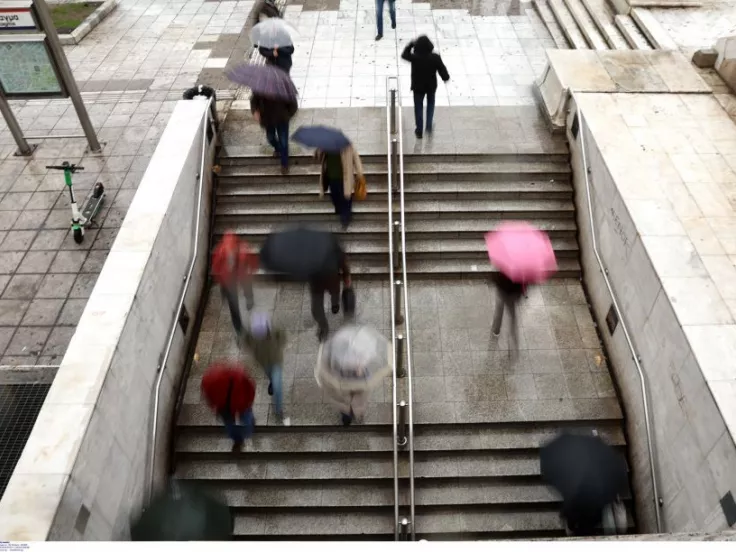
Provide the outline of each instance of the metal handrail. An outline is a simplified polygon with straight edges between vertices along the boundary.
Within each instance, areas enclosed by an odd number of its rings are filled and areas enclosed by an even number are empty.
[[[147,501],[150,501],[152,495],[155,468],[157,425],[160,403],[160,391],[162,382],[166,369],[180,317],[191,281],[199,250],[198,240],[200,229],[200,222],[204,191],[205,175],[205,163],[208,141],[207,136],[213,98],[208,98],[202,125],[202,146],[200,168],[197,178],[199,182],[193,237],[193,244],[190,263],[183,286],[162,359],[157,368],[157,376],[151,425],[148,461],[149,465],[147,493]]]
[[[401,238],[401,263],[404,292],[404,312],[406,363],[406,369],[408,404],[408,441],[409,463],[409,479],[410,493],[409,497],[410,513],[410,526],[411,540],[415,540],[415,494],[414,471],[414,439],[413,416],[413,388],[412,371],[413,358],[411,344],[410,311],[406,254],[406,234],[404,174],[403,151],[403,126],[402,105],[400,89],[400,79],[397,78],[397,105],[399,161],[398,174],[399,178]]]
[[[654,443],[652,438],[651,419],[648,397],[649,393],[645,375],[620,308],[614,291],[608,276],[608,269],[605,268],[597,247],[597,240],[593,216],[589,174],[590,170],[587,161],[585,138],[584,119],[579,107],[577,113],[584,176],[585,182],[592,247],[607,288],[612,300],[612,304],[617,316],[638,373],[641,386],[649,462],[650,466],[657,531],[662,533],[660,510],[661,502],[658,489],[658,479],[655,458]],[[576,95],[572,94],[574,101]]]
[[[386,84],[387,110],[386,109],[387,127],[388,197],[388,236],[389,258],[389,277],[392,291],[390,295],[391,322],[391,340],[394,359],[394,368],[392,372],[392,384],[393,394],[392,398],[393,408],[392,424],[393,428],[394,512],[395,521],[394,526],[395,540],[399,540],[400,536],[399,525],[399,484],[398,461],[398,425],[399,421],[397,409],[398,399],[398,364],[396,352],[397,348],[396,309],[396,302],[393,290],[395,283],[394,232],[393,209],[393,195],[392,176],[393,172],[392,145],[392,129],[396,114],[392,105],[391,82],[394,77],[387,77]],[[398,85],[393,89],[396,91]]]

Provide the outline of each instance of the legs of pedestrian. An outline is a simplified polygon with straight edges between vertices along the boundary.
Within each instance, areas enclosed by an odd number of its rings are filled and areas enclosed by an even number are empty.
[[[415,120],[415,134],[417,138],[422,138],[423,122],[423,109],[424,93],[415,91],[413,93],[414,102]]]
[[[511,335],[511,340],[509,345],[509,349],[512,355],[517,354],[519,349],[517,320],[516,311],[516,302],[510,298],[506,298],[506,308],[508,309],[511,328],[510,327]]]
[[[242,426],[242,434],[245,439],[251,438],[255,430],[255,418],[251,407],[244,412],[240,415],[240,419]]]
[[[504,294],[499,290],[497,294],[496,302],[493,321],[492,328],[492,332],[494,336],[498,337],[500,334],[501,324],[502,324],[505,305],[506,302]]]
[[[324,293],[320,291],[311,290],[311,313],[318,326],[318,339],[321,341],[325,340],[328,334],[329,328],[325,312],[324,311]]]
[[[273,126],[266,126],[266,137],[268,142],[274,149],[274,156],[281,156],[280,146],[279,142],[277,138],[277,127]]]
[[[288,146],[289,128],[288,122],[278,125],[276,128],[276,136],[278,144],[280,156],[281,156],[281,165],[284,169],[288,168],[289,160],[289,150]]]
[[[385,0],[376,0],[376,15],[377,33],[376,40],[380,40],[383,35],[383,11]]]
[[[244,440],[251,437],[253,433],[255,424],[255,420],[251,409],[249,409],[239,416],[241,424],[239,425],[232,414],[228,413],[222,413],[221,415],[227,434],[233,442],[233,452],[238,452],[242,447]]]
[[[238,335],[242,330],[242,322],[240,313],[239,302],[237,287],[221,286],[222,295],[228,303],[229,308],[234,329]]]
[[[328,185],[331,199],[336,212],[340,217],[343,227],[346,228],[350,224],[352,215],[352,199],[346,199],[344,196],[344,186],[342,180],[329,180]]]
[[[341,413],[341,418],[343,426],[348,426],[352,424],[353,418],[352,414],[349,414]]]
[[[242,285],[246,301],[246,307],[248,311],[252,310],[254,303],[253,283],[251,278],[246,278],[248,279],[244,280]]]
[[[269,386],[269,393],[274,397],[274,408],[278,416],[283,418],[283,394],[282,369],[280,365],[275,365],[268,368]]]
[[[338,282],[334,289],[330,289],[331,311],[334,314],[338,314],[340,307],[340,286]]]
[[[392,29],[396,29],[396,19],[395,4],[395,0],[388,0],[389,6],[389,12],[391,23]]]
[[[433,91],[431,92],[427,92],[427,97],[426,120],[426,129],[427,133],[431,133],[433,128],[433,119],[435,104],[435,92]]]

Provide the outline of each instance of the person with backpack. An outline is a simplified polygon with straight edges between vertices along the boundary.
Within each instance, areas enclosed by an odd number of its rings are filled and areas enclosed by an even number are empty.
[[[445,83],[451,78],[439,54],[433,53],[434,45],[426,35],[422,35],[406,46],[402,54],[402,58],[411,63],[411,88],[413,92],[415,116],[415,136],[420,140],[423,136],[424,125],[423,120],[423,106],[425,95],[427,99],[426,122],[426,132],[431,134],[433,127],[433,118],[435,106],[435,94],[438,86],[437,73]]]
[[[247,373],[244,366],[238,364],[225,362],[218,362],[210,365],[203,376],[201,383],[201,392],[207,403],[221,419],[228,435],[233,441],[232,452],[239,452],[245,440],[251,437],[255,428],[255,420],[252,410],[256,388],[254,380]]]
[[[239,302],[239,291],[242,287],[245,297],[247,310],[251,310],[254,305],[254,300],[252,284],[253,275],[258,269],[259,262],[257,254],[251,252],[248,243],[240,240],[233,232],[226,232],[213,251],[211,269],[213,278],[220,287],[223,296],[228,304],[234,329],[239,334],[242,330],[242,323]]]
[[[255,360],[259,363],[269,378],[268,394],[274,397],[274,407],[276,414],[286,426],[290,425],[290,418],[284,417],[283,408],[283,386],[282,381],[283,353],[286,342],[286,333],[282,328],[273,325],[268,314],[264,312],[254,312],[251,317],[250,327],[245,329],[242,334],[243,342],[251,351]]]

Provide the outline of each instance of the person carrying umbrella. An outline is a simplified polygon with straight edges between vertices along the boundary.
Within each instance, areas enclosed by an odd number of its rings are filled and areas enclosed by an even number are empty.
[[[321,163],[320,184],[320,198],[329,190],[335,213],[339,214],[343,229],[347,229],[352,219],[352,204],[357,182],[365,179],[362,163],[359,155],[348,138],[339,130],[321,126],[309,126],[298,128],[292,139],[307,146],[316,148],[315,155]]]
[[[557,270],[557,264],[551,242],[546,234],[526,223],[509,222],[501,224],[495,231],[486,233],[485,238],[489,259],[500,270],[493,278],[498,290],[498,295],[493,320],[492,331],[494,336],[499,336],[505,308],[509,310],[512,324],[511,331],[514,351],[518,349],[518,339],[516,317],[516,307],[528,284],[543,282]]]
[[[254,312],[251,317],[250,327],[245,329],[242,334],[244,344],[250,349],[255,359],[262,367],[269,379],[268,394],[274,397],[274,406],[277,416],[281,418],[285,425],[290,425],[290,419],[283,416],[283,401],[282,378],[283,352],[286,342],[286,334],[283,329],[273,324],[268,314],[264,312]]]
[[[325,390],[326,398],[340,409],[343,426],[349,426],[355,419],[361,420],[367,408],[369,390],[383,384],[383,378],[392,372],[392,349],[387,339],[372,327],[351,324],[340,328],[331,339],[320,346],[315,372],[315,377],[319,386]]]
[[[318,325],[318,337],[319,341],[325,341],[329,332],[329,327],[324,308],[324,298],[325,292],[329,293],[331,304],[331,312],[336,315],[340,309],[341,287],[341,281],[345,290],[351,288],[351,277],[347,257],[341,247],[338,253],[339,262],[338,270],[316,274],[309,282],[311,305],[311,312],[314,319]]]
[[[437,79],[438,72],[444,83],[451,78],[439,54],[433,53],[434,45],[426,35],[422,35],[406,46],[402,54],[402,58],[411,63],[411,89],[413,93],[415,116],[415,136],[420,140],[423,136],[423,104],[425,95],[427,99],[426,120],[426,131],[431,134],[433,127],[433,119],[435,104],[435,94],[438,86]]]
[[[279,99],[272,99],[264,95],[258,95],[254,92],[251,98],[251,111],[255,119],[265,129],[268,142],[274,149],[274,157],[280,157],[282,174],[288,174],[289,166],[289,152],[288,148],[289,128],[289,121],[296,114],[298,107],[296,101],[287,101]]]
[[[240,240],[233,232],[226,232],[221,240],[214,249],[212,255],[212,276],[216,283],[220,285],[221,292],[228,304],[234,329],[239,334],[242,330],[242,323],[239,304],[239,287],[243,290],[245,297],[247,310],[251,310],[254,305],[254,300],[252,283],[253,275],[258,269],[258,256],[251,252],[247,242]]]
[[[259,0],[258,4],[252,12],[253,16],[252,25],[254,26],[260,22],[262,22],[272,18],[281,18],[282,15],[274,0]]]
[[[618,452],[595,435],[562,434],[543,447],[540,452],[540,468],[542,479],[557,490],[563,498],[561,514],[567,525],[568,533],[578,536],[590,536],[598,533],[598,528],[602,523],[605,533],[616,533],[616,525],[624,533],[627,524],[625,512],[619,498],[628,486],[628,476],[626,462]]]
[[[292,65],[292,57],[294,50],[292,35],[296,34],[297,31],[280,18],[271,18],[254,26],[251,32],[251,40],[253,44],[257,45],[261,56],[263,56],[268,64],[278,67],[283,70],[288,74]]]
[[[221,419],[226,429],[228,435],[233,441],[232,452],[239,452],[245,439],[250,438],[255,428],[255,421],[252,410],[255,394],[255,383],[243,366],[234,363],[221,362],[210,364],[203,377],[201,384],[201,392],[207,403]]]

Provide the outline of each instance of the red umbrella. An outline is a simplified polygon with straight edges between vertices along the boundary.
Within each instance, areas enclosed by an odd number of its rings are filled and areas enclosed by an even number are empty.
[[[554,252],[548,236],[543,232],[524,222],[510,222],[501,224],[495,231],[489,232],[484,236],[490,261],[495,266],[512,281],[520,283],[540,283],[548,279],[557,269],[557,264]]]

